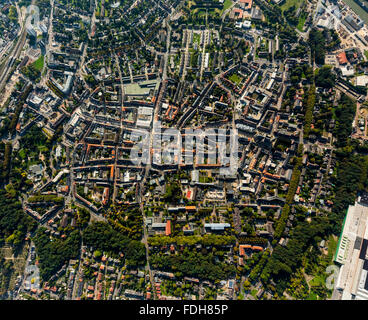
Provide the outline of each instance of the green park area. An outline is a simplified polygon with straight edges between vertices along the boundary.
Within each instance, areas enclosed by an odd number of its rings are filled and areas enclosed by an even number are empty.
[[[235,73],[233,74],[229,77],[229,79],[230,81],[238,85],[239,84],[240,84],[242,80],[241,77],[240,77]]]
[[[41,72],[43,68],[44,64],[44,57],[42,54],[33,64],[34,68],[39,71]]]
[[[307,17],[307,14],[301,13],[303,14],[300,14],[298,23],[297,28],[299,31],[303,32],[303,28]]]
[[[303,0],[285,0],[283,4],[281,5],[281,9],[283,12],[289,9],[290,7],[295,6],[297,8],[302,4]]]
[[[223,11],[228,9],[232,4],[232,1],[230,0],[225,0],[224,4]]]

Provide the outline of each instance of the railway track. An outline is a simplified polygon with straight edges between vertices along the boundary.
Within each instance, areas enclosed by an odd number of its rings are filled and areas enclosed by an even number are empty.
[[[9,73],[14,65],[17,59],[18,59],[23,48],[25,43],[27,31],[26,30],[26,22],[27,16],[25,16],[25,20],[24,20],[20,35],[17,43],[12,51],[6,59],[4,63],[4,68],[0,76],[0,92],[2,92],[3,91],[5,86],[8,79]],[[33,5],[34,1],[32,1]]]

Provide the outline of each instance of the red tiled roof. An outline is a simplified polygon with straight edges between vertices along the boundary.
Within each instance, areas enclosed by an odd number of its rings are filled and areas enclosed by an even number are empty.
[[[166,224],[166,227],[165,232],[166,236],[169,236],[171,233],[171,220],[168,220]]]
[[[252,5],[252,0],[241,0],[238,2],[243,3],[248,5],[244,8],[247,9],[251,9]]]
[[[346,53],[344,52],[342,52],[338,54],[337,57],[338,60],[340,64],[346,64],[348,61],[346,55]]]
[[[190,200],[191,196],[191,192],[192,194],[191,190],[188,190],[186,196],[186,198]]]
[[[196,206],[187,206],[184,208],[188,211],[195,211],[196,210]]]
[[[240,245],[239,248],[239,254],[240,256],[244,256],[245,254],[245,249],[251,249],[251,245]]]

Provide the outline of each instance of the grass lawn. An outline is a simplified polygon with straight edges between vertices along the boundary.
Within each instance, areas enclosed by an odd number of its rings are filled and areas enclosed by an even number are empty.
[[[232,4],[232,1],[230,0],[225,0],[224,4],[223,11],[228,9]]]
[[[251,291],[251,295],[255,298],[256,298],[257,290],[256,289],[252,289]]]
[[[191,13],[194,13],[192,14],[200,17],[201,16],[205,16],[206,12],[206,10],[201,8],[194,8],[196,9],[191,9]]]
[[[314,277],[311,281],[310,279],[309,284],[311,287],[316,286],[322,285],[324,284],[324,280],[321,276],[318,276]]]
[[[334,257],[334,255],[336,251],[338,242],[338,238],[336,239],[332,236],[330,236],[328,242],[328,257],[329,261],[332,261]]]
[[[301,14],[299,18],[298,25],[297,24],[297,29],[302,32],[303,32],[303,29],[306,19],[307,16],[303,14]]]
[[[219,16],[223,16],[222,15],[226,9],[227,10],[233,3],[233,1],[231,0],[225,0],[224,3],[223,8],[221,10],[216,8],[215,11]]]
[[[238,85],[241,81],[242,79],[235,73],[233,74],[229,77],[229,80]]]
[[[196,45],[200,45],[200,38],[201,38],[200,34],[196,33],[194,33],[193,36],[193,44],[196,43],[198,44]]]
[[[33,65],[35,68],[37,70],[41,72],[43,68],[44,64],[44,57],[42,54],[33,64]]]
[[[296,6],[294,7],[298,8],[304,0],[286,0],[281,6],[281,8],[282,12],[286,11],[288,9],[293,6]]]
[[[317,294],[313,292],[312,292],[308,295],[310,296],[306,299],[309,300],[318,300]]]

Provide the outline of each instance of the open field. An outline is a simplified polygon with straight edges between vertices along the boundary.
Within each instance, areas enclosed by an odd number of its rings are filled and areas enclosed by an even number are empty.
[[[43,68],[44,64],[44,57],[42,54],[33,64],[36,70],[37,70],[41,72]]]
[[[281,9],[283,12],[290,8],[290,7],[295,6],[297,8],[302,4],[303,0],[285,0],[285,2],[281,5]]]

